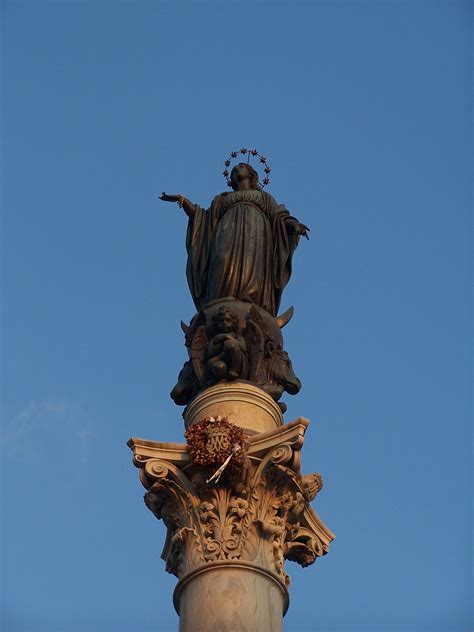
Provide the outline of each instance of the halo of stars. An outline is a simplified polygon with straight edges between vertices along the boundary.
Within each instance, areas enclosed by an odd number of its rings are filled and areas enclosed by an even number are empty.
[[[265,176],[260,186],[262,189],[271,182],[269,176],[271,169],[267,163],[267,158],[259,153],[256,149],[248,149],[244,147],[237,151],[232,151],[229,157],[224,162],[225,167],[223,173],[229,187],[231,187],[230,173],[228,168],[230,167],[232,161],[236,159],[240,155],[247,156],[247,164],[249,164],[250,156],[258,158],[260,162],[264,165],[264,170]]]

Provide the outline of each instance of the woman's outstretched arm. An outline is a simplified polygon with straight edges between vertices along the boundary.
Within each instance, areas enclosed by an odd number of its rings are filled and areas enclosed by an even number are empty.
[[[179,194],[175,195],[169,195],[164,192],[159,196],[161,200],[168,202],[176,202],[185,212],[189,218],[193,218],[195,211],[195,205],[189,200],[183,196]]]

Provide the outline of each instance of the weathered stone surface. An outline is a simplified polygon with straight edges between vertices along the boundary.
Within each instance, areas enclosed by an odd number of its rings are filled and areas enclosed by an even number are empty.
[[[226,562],[210,564],[189,575],[177,585],[174,596],[175,605],[180,617],[180,632],[263,632],[279,632],[282,628],[282,617],[288,606],[288,591],[270,574],[265,572],[262,568],[239,562]]]
[[[279,407],[265,391],[249,383],[235,382],[223,382],[207,389],[198,395],[186,409],[184,413],[185,427],[189,428],[192,424],[200,421],[204,418],[210,416],[224,416],[231,422],[241,427],[249,434],[262,433],[275,430],[283,424],[283,416]]]

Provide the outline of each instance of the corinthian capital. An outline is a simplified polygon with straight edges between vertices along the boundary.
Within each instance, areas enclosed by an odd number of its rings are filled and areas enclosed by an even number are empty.
[[[142,482],[146,489],[145,503],[158,519],[162,519],[167,527],[167,536],[162,556],[166,563],[167,570],[181,579],[199,568],[218,563],[243,563],[259,568],[275,577],[286,587],[290,580],[284,569],[285,558],[306,567],[328,552],[330,543],[334,536],[320,520],[309,504],[323,485],[320,474],[302,476],[300,472],[300,455],[308,422],[302,417],[273,431],[248,437],[236,465],[224,469],[220,477],[212,479],[212,449],[229,444],[225,436],[225,423],[203,434],[209,442],[209,453],[207,462],[199,450],[188,450],[188,445],[153,442],[134,438],[129,441]],[[190,461],[190,454],[201,454],[200,460]]]

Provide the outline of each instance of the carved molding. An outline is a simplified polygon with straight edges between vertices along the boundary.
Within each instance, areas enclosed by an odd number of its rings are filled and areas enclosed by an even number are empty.
[[[181,579],[210,564],[230,562],[248,563],[274,574],[283,585],[289,585],[289,579],[283,568],[286,558],[307,567],[328,552],[330,543],[334,536],[318,517],[309,504],[323,485],[319,474],[300,476],[300,454],[308,421],[300,418],[271,432],[249,437],[246,463],[238,474],[225,471],[218,484],[205,484],[209,471],[189,462],[185,444],[169,444],[132,438],[128,444],[133,452],[134,463],[140,470],[140,479],[146,490],[145,503],[158,519],[162,519],[167,527],[167,536],[162,555],[168,571]]]

